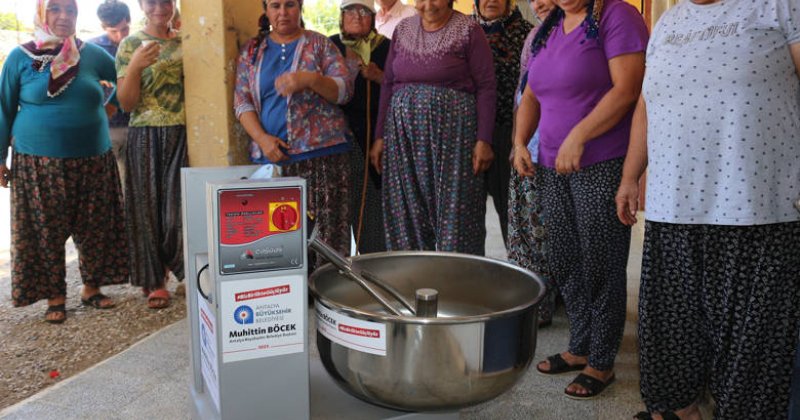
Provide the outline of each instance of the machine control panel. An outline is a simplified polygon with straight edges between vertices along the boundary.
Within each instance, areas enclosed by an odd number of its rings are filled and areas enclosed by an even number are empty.
[[[220,274],[235,274],[239,273],[295,269],[303,266],[305,256],[302,251],[304,238],[301,199],[303,193],[300,187],[278,187],[272,188],[231,189],[218,191],[219,227],[219,262]]]

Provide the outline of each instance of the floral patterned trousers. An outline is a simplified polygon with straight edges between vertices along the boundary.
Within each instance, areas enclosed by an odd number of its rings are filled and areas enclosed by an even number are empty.
[[[93,287],[123,283],[128,280],[128,251],[121,189],[116,161],[112,152],[108,151],[102,155],[82,158],[53,158],[14,153],[12,159],[11,195],[12,221],[12,300],[14,306],[25,306],[40,300],[66,296],[65,242],[71,235],[79,253],[79,266],[83,283]]]

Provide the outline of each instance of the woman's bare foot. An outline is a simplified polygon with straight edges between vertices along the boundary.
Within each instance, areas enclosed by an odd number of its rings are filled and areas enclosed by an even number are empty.
[[[59,323],[63,322],[66,318],[66,313],[63,311],[48,311],[45,315],[45,321],[52,323]],[[48,299],[47,303],[49,307],[51,307],[65,304],[66,298],[65,296],[62,296],[51,299]]]
[[[566,363],[572,366],[579,365],[584,365],[588,363],[588,358],[585,356],[578,356],[574,355],[569,352],[564,352],[559,353]],[[538,363],[537,366],[540,371],[544,372],[548,372],[551,368],[550,363],[547,359],[543,361]]]
[[[168,307],[170,303],[170,294],[163,286],[160,288],[152,290],[148,296],[147,300],[147,304],[150,309],[162,309]]]
[[[170,304],[170,295],[166,288],[170,277],[170,273],[169,269],[165,269],[164,277],[161,285],[153,289],[148,289],[147,302],[149,309],[162,309],[168,307]]]
[[[84,284],[82,288],[81,295],[81,301],[85,304],[89,304],[94,307],[98,309],[108,309],[114,307],[115,305],[114,301],[110,298],[101,294],[100,288],[91,286]],[[102,299],[97,300],[96,305],[92,297],[100,295]]]
[[[598,370],[587,365],[583,370],[582,373],[586,375],[596,379],[602,382],[607,383],[614,375],[613,369],[606,370],[604,371]],[[580,396],[585,396],[589,394],[589,391],[582,386],[576,383],[572,383],[564,390],[568,393],[574,394]]]
[[[702,420],[702,416],[699,408],[696,403],[685,408],[675,411],[675,414],[682,420]],[[659,415],[654,415],[653,418],[661,420],[663,418]]]

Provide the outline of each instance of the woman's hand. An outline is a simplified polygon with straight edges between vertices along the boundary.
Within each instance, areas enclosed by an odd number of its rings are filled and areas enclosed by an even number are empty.
[[[134,51],[129,63],[128,68],[134,71],[140,72],[155,63],[158,59],[160,52],[160,45],[156,42],[151,42],[146,45],[142,45]]]
[[[512,149],[513,160],[512,161],[512,165],[519,175],[527,177],[533,177],[535,174],[535,168],[533,164],[530,152],[525,145],[519,144]]]
[[[556,158],[556,172],[560,174],[568,174],[580,171],[580,163],[585,147],[585,141],[572,130],[569,134],[560,148]]]
[[[254,139],[259,146],[265,156],[272,162],[278,162],[288,160],[289,158],[283,151],[281,148],[288,149],[291,147],[285,142],[277,137],[265,133],[258,138]]]
[[[373,62],[371,62],[367,65],[360,65],[360,71],[361,75],[366,79],[378,84],[382,84],[384,72]]]
[[[4,164],[0,164],[0,187],[7,188],[9,187],[11,173],[8,167]]]
[[[484,141],[478,140],[475,145],[473,152],[473,157],[472,161],[473,167],[473,172],[476,176],[481,173],[487,171],[491,165],[494,159],[494,153],[490,144],[489,144]]]
[[[620,185],[617,193],[615,199],[617,210],[617,216],[623,225],[630,226],[634,225],[637,221],[636,215],[639,207],[639,187],[638,182],[630,180],[623,179]]]
[[[314,82],[321,76],[319,73],[306,71],[296,71],[298,72],[285,73],[277,78],[274,83],[277,92],[282,96],[287,97],[292,94],[302,91],[306,89],[310,89]]]
[[[371,163],[379,174],[382,173],[382,155],[384,148],[384,140],[381,138],[375,140],[369,152],[370,158]]]

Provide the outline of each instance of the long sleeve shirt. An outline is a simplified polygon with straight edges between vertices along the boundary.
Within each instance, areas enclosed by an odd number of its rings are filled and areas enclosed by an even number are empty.
[[[382,138],[384,134],[384,124],[393,93],[410,84],[417,84],[444,87],[476,95],[478,122],[478,139],[486,142],[491,143],[494,128],[496,105],[496,83],[492,52],[482,29],[473,19],[458,12],[453,12],[450,21],[439,30],[430,32],[424,30],[419,15],[403,20],[396,30],[397,38],[392,42],[386,66],[381,94],[381,101],[375,138]]]
[[[78,74],[64,92],[53,98],[47,96],[47,87],[50,76],[49,64],[40,72],[33,69],[33,60],[19,47],[12,51],[4,65],[0,81],[0,162],[5,162],[12,136],[14,140],[13,148],[16,152],[38,156],[62,158],[89,157],[102,154],[110,149],[108,121],[104,106],[105,98],[101,80],[116,82],[116,74],[113,58],[101,48],[85,42],[80,51],[80,61]]]

